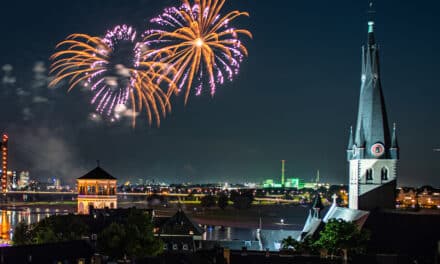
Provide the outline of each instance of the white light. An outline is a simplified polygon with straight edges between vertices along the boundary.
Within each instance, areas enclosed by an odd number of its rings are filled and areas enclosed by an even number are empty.
[[[196,46],[200,48],[204,45],[204,41],[200,38],[197,38],[194,43],[195,43]]]

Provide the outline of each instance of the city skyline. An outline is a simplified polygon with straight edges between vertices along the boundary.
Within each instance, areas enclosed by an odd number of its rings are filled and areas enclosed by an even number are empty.
[[[36,62],[41,61],[48,67],[48,58],[55,44],[74,31],[86,31],[90,34],[100,34],[108,24],[112,25],[120,22],[136,10],[130,21],[137,25],[147,22],[146,18],[158,14],[163,6],[170,5],[171,1],[159,5],[150,1],[138,1],[117,11],[103,2],[83,5],[78,3],[55,12],[48,2],[36,4],[25,20],[11,17],[1,18],[10,30],[5,38],[23,41],[0,44],[2,55],[1,65],[12,64],[17,82],[2,83],[3,93],[7,87],[14,90],[35,88],[32,102],[22,106],[22,98],[18,96],[19,107],[8,105],[10,95],[3,97],[1,126],[10,134],[11,167],[31,171],[31,177],[51,173],[68,181],[81,176],[95,166],[95,160],[100,159],[103,167],[114,172],[118,178],[150,178],[171,182],[211,182],[240,180],[254,182],[280,176],[280,160],[287,160],[287,176],[310,179],[319,168],[323,181],[334,183],[349,183],[345,153],[350,126],[355,125],[361,71],[360,48],[367,38],[367,2],[320,3],[318,8],[313,3],[282,4],[269,6],[241,1],[230,5],[234,8],[249,11],[252,17],[239,21],[249,26],[255,37],[249,43],[250,56],[243,64],[241,73],[234,82],[221,87],[213,100],[209,96],[191,97],[188,106],[184,107],[180,97],[171,115],[164,119],[160,128],[150,128],[142,124],[133,129],[125,122],[113,125],[97,123],[87,119],[91,109],[86,109],[90,94],[75,92],[67,96],[65,87],[59,87],[55,90],[40,89],[35,82],[41,69]],[[376,7],[377,40],[381,48],[383,90],[385,95],[390,123],[397,122],[401,152],[398,185],[440,185],[440,180],[435,176],[440,167],[437,161],[440,157],[433,149],[440,144],[436,137],[440,128],[435,122],[438,111],[435,100],[439,95],[434,69],[440,55],[435,48],[440,42],[435,26],[439,19],[433,11],[440,4],[428,0],[424,5],[378,3]],[[30,26],[29,36],[15,35],[24,26]],[[61,28],[47,28],[54,20],[60,20]],[[6,3],[6,10],[18,9],[18,3]],[[37,28],[44,28],[49,32],[33,33]],[[33,112],[31,116],[22,117],[26,109]],[[90,14],[77,14],[84,8]],[[149,6],[148,10],[140,11],[143,5]],[[132,22],[141,17],[141,23]],[[37,23],[29,24],[34,18]],[[11,53],[12,45],[17,46]]]

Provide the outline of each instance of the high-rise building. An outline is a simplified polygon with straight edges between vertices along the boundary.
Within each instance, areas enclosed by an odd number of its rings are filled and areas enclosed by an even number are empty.
[[[21,173],[20,171],[18,185],[19,188],[23,188],[27,186],[28,186],[29,182],[29,171],[22,171]]]
[[[356,128],[354,132],[350,129],[350,136],[347,151],[347,159],[349,162],[349,207],[355,209],[370,210],[376,208],[395,208],[395,194],[397,174],[397,163],[399,156],[399,148],[397,143],[396,130],[395,124],[390,132],[381,83],[379,56],[379,48],[376,42],[374,32],[375,22],[371,18],[368,24],[368,44],[362,48],[362,69],[359,105]]]

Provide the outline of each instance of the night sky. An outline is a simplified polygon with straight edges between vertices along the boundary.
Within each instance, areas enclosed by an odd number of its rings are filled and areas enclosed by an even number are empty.
[[[163,8],[179,2],[168,0],[145,0],[9,1],[1,2],[0,24],[2,29],[0,48],[0,66],[10,64],[8,77],[1,70],[0,128],[10,134],[11,170],[30,170],[31,177],[61,177],[69,182],[94,168],[97,159],[101,160],[102,167],[118,178],[135,180],[139,178],[170,182],[254,182],[280,176],[281,159],[287,160],[287,176],[310,180],[319,168],[323,182],[348,183],[346,153],[349,126],[355,123],[360,85],[361,49],[367,38],[367,1],[340,0],[292,1],[229,0],[226,10],[250,11],[251,17],[237,20],[234,26],[250,28],[254,35],[254,40],[245,40],[251,56],[243,62],[240,75],[231,83],[221,86],[213,99],[209,96],[191,97],[188,105],[184,106],[181,97],[175,99],[172,114],[163,120],[160,128],[150,127],[140,120],[134,130],[126,120],[117,124],[97,123],[88,119],[90,95],[78,88],[67,95],[65,86],[50,90],[47,86],[47,66],[55,45],[69,34],[78,32],[102,36],[109,27],[126,22],[142,31],[148,28],[150,18],[161,13]],[[401,156],[399,167],[398,185],[440,185],[440,153],[433,152],[433,148],[440,146],[439,100],[440,96],[440,30],[440,1],[376,1],[376,36],[381,49],[382,81],[390,124],[397,121]]]

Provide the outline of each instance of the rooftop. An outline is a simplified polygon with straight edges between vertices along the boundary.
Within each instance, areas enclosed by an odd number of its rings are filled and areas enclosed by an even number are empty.
[[[99,166],[97,167],[83,176],[77,179],[80,180],[85,180],[89,179],[98,180],[116,180],[116,178],[111,175],[100,167]]]

